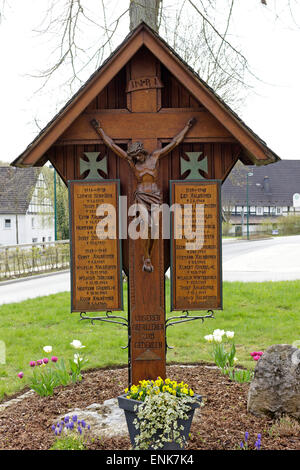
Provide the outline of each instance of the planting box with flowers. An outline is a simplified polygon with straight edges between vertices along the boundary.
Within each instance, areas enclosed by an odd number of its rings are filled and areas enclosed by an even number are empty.
[[[124,410],[132,445],[137,449],[182,449],[186,444],[195,409],[201,405],[201,396],[195,395],[193,390],[184,382],[179,383],[168,378],[164,380],[159,377],[156,381],[150,380],[141,380],[138,385],[132,385],[130,389],[125,389],[125,394],[118,397],[119,405]]]

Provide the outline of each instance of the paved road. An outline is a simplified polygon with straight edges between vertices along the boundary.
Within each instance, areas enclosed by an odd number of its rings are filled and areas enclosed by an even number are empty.
[[[0,284],[0,305],[6,303],[17,302],[31,298],[48,295],[60,292],[69,291],[70,289],[70,275],[68,271],[54,274],[35,277],[31,277],[21,281],[22,280]]]
[[[230,281],[242,281],[246,282],[253,281],[279,281],[300,279],[300,236],[290,236],[256,241],[227,241],[223,242],[223,279]]]
[[[256,281],[260,282],[265,281],[276,281],[300,279],[300,236],[292,236],[256,241],[246,241],[224,240],[223,245],[223,280],[228,281]],[[70,275],[68,271],[60,273],[10,283],[0,284],[0,305],[5,303],[18,302],[27,299],[70,290]]]

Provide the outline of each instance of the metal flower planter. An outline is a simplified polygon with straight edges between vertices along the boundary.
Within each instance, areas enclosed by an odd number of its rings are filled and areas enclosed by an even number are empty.
[[[137,418],[137,413],[135,410],[136,405],[139,406],[143,403],[136,400],[126,398],[126,394],[125,394],[118,397],[118,403],[120,408],[124,410],[126,420],[131,443],[134,448],[135,446],[135,437],[138,435],[139,431],[132,422]],[[185,439],[185,442],[187,442],[192,421],[194,414],[195,409],[199,407],[202,400],[202,397],[199,395],[195,395],[197,402],[190,404],[190,411],[187,412],[188,420],[178,420],[178,426],[183,426],[184,429],[181,431],[182,435]],[[183,448],[177,443],[175,442],[168,442],[160,449],[165,450],[179,450]]]

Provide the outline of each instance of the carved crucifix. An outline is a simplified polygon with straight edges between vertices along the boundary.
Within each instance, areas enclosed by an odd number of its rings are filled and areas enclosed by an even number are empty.
[[[118,156],[128,162],[132,170],[137,181],[137,188],[135,192],[135,202],[142,205],[146,208],[149,219],[146,221],[148,228],[148,236],[145,241],[143,263],[142,271],[152,272],[154,268],[151,259],[152,252],[155,240],[152,236],[151,231],[152,224],[157,223],[152,217],[151,206],[154,204],[159,205],[163,202],[160,189],[158,186],[158,163],[160,159],[167,155],[177,146],[183,141],[185,136],[197,120],[192,117],[186,124],[184,128],[174,137],[170,143],[163,148],[155,150],[150,153],[145,150],[142,142],[135,142],[129,145],[127,152],[120,147],[105,133],[100,124],[96,119],[91,120],[91,124],[107,146]],[[149,225],[148,220],[152,220]]]

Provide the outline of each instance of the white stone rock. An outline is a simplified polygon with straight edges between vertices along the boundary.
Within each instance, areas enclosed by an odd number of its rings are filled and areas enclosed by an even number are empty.
[[[90,434],[94,437],[102,438],[103,436],[108,437],[128,435],[128,430],[123,409],[119,409],[117,398],[105,400],[103,404],[94,403],[83,409],[75,408],[70,410],[65,414],[59,417],[57,421],[63,420],[67,416],[71,417],[76,414],[79,421],[84,420],[88,426],[90,424]]]

